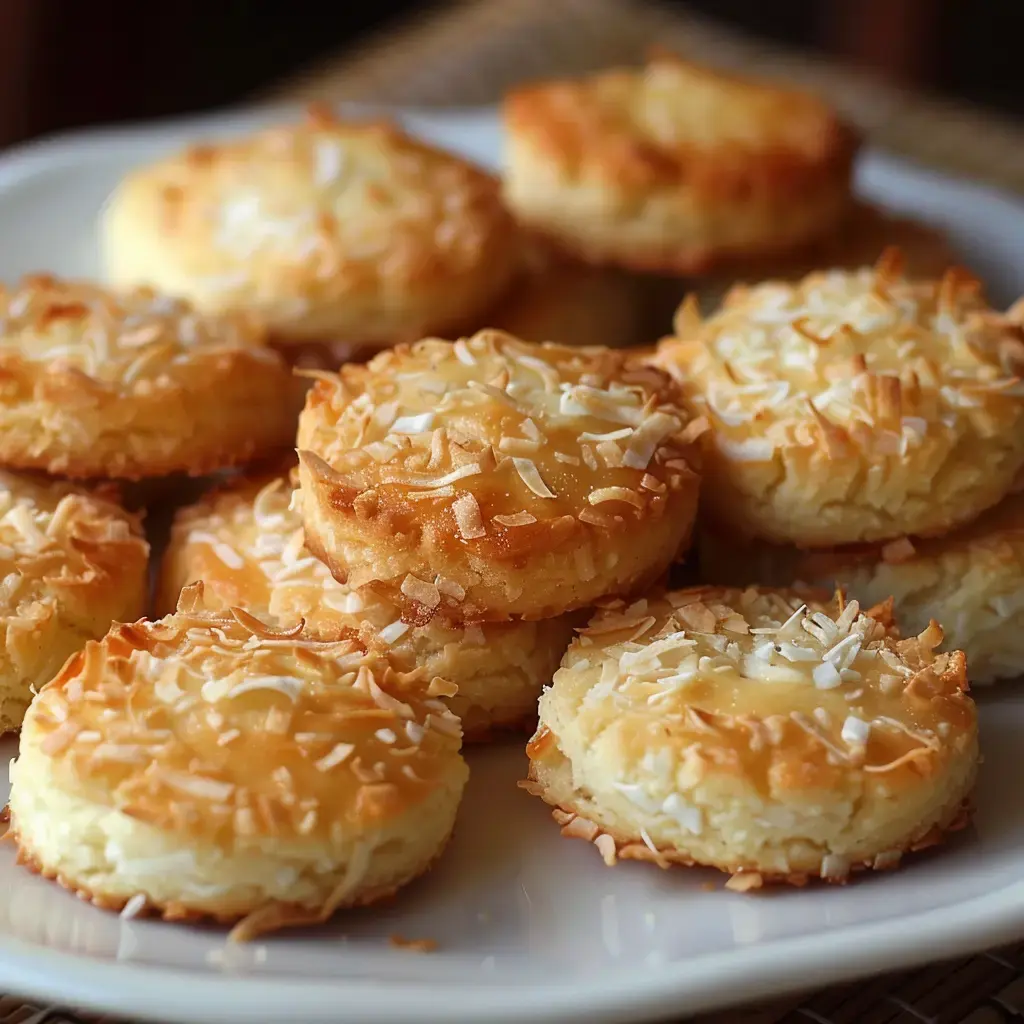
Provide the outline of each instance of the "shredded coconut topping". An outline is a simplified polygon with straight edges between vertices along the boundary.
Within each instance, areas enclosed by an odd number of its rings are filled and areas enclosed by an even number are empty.
[[[246,317],[214,317],[201,315],[187,303],[143,289],[117,295],[83,282],[62,281],[44,274],[27,277],[13,287],[0,286],[0,357],[16,357],[58,375],[76,373],[107,388],[135,391],[173,380],[182,361],[209,360],[211,365],[227,356],[244,352],[259,360],[280,361],[274,352],[265,345],[264,331]]]
[[[795,285],[772,281],[753,287],[735,287],[717,314],[702,323],[692,304],[679,312],[676,338],[663,344],[657,362],[678,377],[694,404],[709,415],[717,429],[716,445],[728,458],[740,461],[770,461],[781,446],[805,445],[820,437],[835,456],[854,450],[900,458],[917,447],[945,436],[955,439],[966,431],[989,437],[993,417],[1012,424],[1024,417],[1024,348],[1017,339],[1018,325],[1012,315],[1001,316],[987,305],[976,279],[954,268],[939,282],[911,281],[901,276],[890,253],[874,268],[814,273]]]
[[[337,377],[323,376],[300,424],[299,445],[305,466],[328,485],[346,482],[359,489],[400,488],[402,501],[416,502],[424,517],[436,517],[438,505],[451,506],[463,541],[485,536],[487,522],[520,514],[503,503],[506,496],[516,497],[524,513],[540,523],[579,513],[613,493],[627,506],[614,514],[639,520],[671,492],[690,486],[689,447],[708,425],[703,421],[689,422],[664,374],[614,351],[529,344],[497,331],[485,331],[454,343],[431,340],[379,355],[367,367],[345,366]],[[583,517],[578,522],[608,525],[601,517]]]
[[[795,743],[826,763],[874,773],[891,771],[910,760],[934,756],[943,729],[970,728],[963,656],[934,653],[943,636],[934,625],[917,637],[898,641],[889,634],[889,608],[884,605],[865,614],[856,601],[824,601],[792,592],[704,587],[667,593],[665,597],[628,606],[614,601],[584,627],[564,660],[555,687],[581,687],[578,721],[596,736],[610,722],[634,721],[635,748],[623,741],[629,772],[615,783],[615,790],[650,813],[670,814],[691,831],[699,831],[699,812],[681,779],[700,780],[700,744],[720,741],[751,752],[750,770],[761,770],[760,751]],[[889,675],[887,659],[902,667],[900,675]],[[687,739],[670,739],[685,722]],[[885,684],[887,678],[898,679],[898,687]]]
[[[158,621],[114,626],[107,638],[72,658],[34,705],[42,753],[68,761],[78,777],[110,789],[115,803],[130,806],[155,826],[210,839],[231,829],[240,836],[328,835],[332,821],[380,820],[419,801],[459,760],[460,722],[434,700],[423,697],[379,655],[370,654],[355,640],[319,641],[300,634],[285,635],[248,614],[215,615],[201,609],[202,588],[187,588],[177,614]]]

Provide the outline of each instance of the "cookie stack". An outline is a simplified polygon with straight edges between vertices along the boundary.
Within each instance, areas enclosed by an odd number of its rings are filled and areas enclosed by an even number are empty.
[[[576,259],[645,275],[644,294],[653,338],[665,333],[672,311],[686,292],[699,294],[710,307],[736,280],[797,279],[816,268],[838,266],[854,268],[873,262],[888,244],[903,245],[914,273],[939,273],[954,262],[949,243],[938,230],[907,218],[895,217],[854,198],[850,183],[860,140],[857,133],[823,100],[791,87],[729,75],[693,64],[666,52],[654,52],[643,67],[603,71],[586,78],[537,83],[513,90],[505,99],[503,113],[506,135],[504,193],[507,204],[524,225]]]
[[[677,406],[675,390],[662,373],[610,350],[531,345],[494,330],[452,343],[432,339],[381,354],[365,367],[346,366],[336,375],[320,377],[310,394],[299,424],[300,500],[306,542],[339,581],[361,594],[369,590],[401,612],[394,630],[437,620],[492,629],[535,630],[533,624],[571,615],[606,598],[639,595],[660,578],[688,543],[699,491],[694,446],[705,421],[688,419]],[[531,706],[546,679],[534,678],[529,694]]]
[[[939,617],[953,646],[966,651],[975,682],[1024,671],[1021,641],[1021,499],[1015,495],[1024,461],[1024,392],[1019,383],[1024,361],[1019,312],[999,313],[988,305],[975,278],[953,269],[939,279],[912,281],[903,276],[898,255],[890,252],[875,268],[812,274],[796,284],[776,282],[732,290],[719,312],[704,322],[690,304],[679,310],[674,337],[662,342],[655,362],[678,378],[692,414],[708,416],[714,427],[714,445],[708,457],[702,516],[702,573],[710,581],[787,583],[796,580],[843,584],[867,603],[894,596],[903,625],[917,632]]]
[[[552,676],[572,636],[573,617],[561,616],[540,621],[461,623],[436,616],[417,626],[403,620],[400,607],[368,587],[357,588],[338,581],[306,547],[291,474],[285,469],[279,473],[243,479],[218,488],[193,505],[178,510],[164,557],[157,598],[158,611],[173,612],[183,589],[192,581],[204,581],[204,606],[223,613],[240,606],[261,619],[290,629],[301,623],[307,634],[328,641],[356,635],[368,649],[386,653],[396,669],[410,674],[419,669],[428,682],[440,677],[452,685],[440,698],[459,717],[466,740],[479,743],[506,729],[521,729],[534,719],[539,688]]]
[[[736,888],[885,868],[961,826],[977,760],[977,713],[967,694],[967,661],[930,619],[941,614],[977,679],[1021,669],[1023,500],[1013,496],[1024,463],[1021,316],[994,312],[962,271],[915,283],[890,254],[873,269],[836,270],[734,290],[707,322],[689,302],[656,353],[620,350],[638,336],[634,275],[713,276],[772,265],[793,278],[808,258],[847,263],[906,225],[853,203],[849,184],[858,138],[826,105],[800,92],[724,77],[660,55],[643,68],[517,90],[504,106],[509,144],[503,181],[388,124],[341,122],[325,111],[230,142],[197,145],[127,176],[102,214],[102,252],[113,291],[37,277],[0,296],[0,466],[77,478],[139,481],[238,470],[174,518],[157,585],[158,621],[142,620],[148,547],[133,516],[63,483],[0,476],[0,610],[5,616],[0,728],[25,720],[10,802],[12,835],[22,860],[104,908],[235,923],[236,937],[325,920],[338,908],[377,901],[425,871],[447,844],[468,774],[461,745],[534,726],[527,788],[552,806],[565,834],[593,841],[609,865],[622,858],[712,865],[740,875]],[[702,571],[718,585],[669,590],[668,570],[690,546],[701,491]],[[792,587],[799,580],[848,583],[852,596]],[[299,400],[288,363],[311,380],[295,434]],[[27,709],[30,689],[57,673]]]
[[[0,463],[5,469],[0,487],[0,532],[7,565],[1,601],[7,639],[0,678],[0,731],[17,728],[33,694],[85,640],[102,637],[113,619],[131,621],[147,611],[147,547],[139,519],[119,507],[119,489],[72,486],[66,478],[92,482],[154,481],[176,473],[200,474],[233,466],[287,446],[294,428],[295,390],[283,361],[266,345],[263,331],[247,317],[203,317],[184,304],[145,290],[116,295],[97,286],[36,275],[0,291]]]

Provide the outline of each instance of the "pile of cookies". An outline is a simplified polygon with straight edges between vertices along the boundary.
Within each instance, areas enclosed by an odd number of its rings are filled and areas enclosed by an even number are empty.
[[[887,868],[965,824],[978,758],[977,716],[967,683],[1024,669],[1011,627],[1024,613],[1016,588],[1016,486],[1024,461],[1021,316],[993,311],[932,230],[862,206],[850,193],[857,135],[817,98],[760,83],[732,80],[659,55],[646,68],[519,89],[505,103],[508,148],[501,180],[386,125],[341,122],[326,111],[231,142],[199,145],[128,175],[101,217],[106,286],[32,278],[0,297],[0,464],[89,482],[9,480],[4,517],[8,729],[23,725],[8,811],[20,860],[103,908],[232,923],[235,938],[328,919],[337,909],[382,899],[425,871],[445,849],[469,773],[462,742],[529,741],[526,789],[551,805],[564,834],[593,842],[603,859],[718,866],[737,890]],[[139,521],[96,486],[184,475],[215,477],[197,502],[177,508],[162,551],[152,607],[144,596],[148,549]],[[728,293],[707,319],[692,299],[680,305],[670,338],[644,332],[644,294],[682,279],[706,295]],[[705,583],[680,578],[695,536]],[[904,241],[911,267],[889,249]]]

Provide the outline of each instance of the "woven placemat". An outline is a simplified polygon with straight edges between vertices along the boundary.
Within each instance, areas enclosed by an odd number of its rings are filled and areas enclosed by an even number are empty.
[[[525,79],[580,73],[610,64],[638,62],[653,42],[710,64],[804,85],[826,96],[864,129],[873,144],[920,163],[1024,194],[1024,130],[1009,121],[965,105],[922,96],[884,85],[866,74],[737,35],[703,19],[642,0],[464,0],[412,21],[276,87],[258,100],[355,100],[426,106],[465,106],[497,102],[507,87]],[[693,1019],[686,1024],[1004,1024],[1024,1020],[1024,944],[911,971],[863,980],[749,1009],[738,1009]],[[96,1019],[10,997],[0,997],[0,1024],[96,1024]]]

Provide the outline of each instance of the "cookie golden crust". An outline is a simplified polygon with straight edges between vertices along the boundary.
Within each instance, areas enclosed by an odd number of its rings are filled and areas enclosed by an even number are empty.
[[[1020,315],[996,313],[983,299],[978,283],[964,271],[950,270],[941,280],[909,281],[899,273],[897,257],[890,253],[874,268],[812,274],[796,284],[773,282],[733,289],[720,311],[704,322],[689,302],[677,313],[675,336],[661,343],[655,363],[677,377],[691,413],[710,417],[716,438],[708,450],[704,496],[710,519],[741,534],[809,548],[943,533],[974,518],[1010,492],[1024,462],[1024,390],[1019,377],[1024,361]]]
[[[421,143],[388,124],[343,122],[315,109],[303,123],[279,126],[239,140],[200,146],[138,170],[123,181],[110,200],[102,222],[104,259],[109,278],[117,284],[149,284],[188,297],[204,310],[253,310],[269,325],[276,342],[285,344],[323,341],[383,346],[441,331],[461,330],[495,300],[511,279],[519,256],[517,229],[501,201],[499,185],[491,176],[450,154]]]
[[[986,684],[1024,674],[1024,494],[1011,495],[970,524],[940,538],[902,538],[884,544],[858,545],[812,551],[725,536],[706,523],[698,530],[701,577],[708,582],[743,585],[757,581],[783,587],[798,582],[840,587],[866,604],[894,597],[902,627],[911,632],[924,630],[932,616],[943,624],[947,648],[962,650],[967,658],[972,685]]]
[[[298,390],[283,362],[266,344],[264,333],[248,317],[203,317],[185,303],[143,289],[117,294],[87,283],[64,281],[41,275],[26,278],[11,288],[0,286],[0,464],[14,468],[43,470],[68,477],[141,479],[181,472],[197,475],[245,462],[288,446],[294,428]]]
[[[206,917],[239,921],[236,937],[324,920],[340,907],[355,905],[393,891],[426,869],[447,842],[468,771],[460,754],[460,724],[432,694],[440,684],[400,672],[352,639],[324,642],[268,627],[242,611],[220,616],[194,610],[201,596],[189,590],[176,614],[159,621],[114,626],[104,640],[88,644],[36,698],[26,717],[18,760],[12,767],[11,830],[23,859],[101,905],[151,910],[169,917]]]
[[[829,233],[843,218],[850,204],[850,174],[858,140],[829,107],[810,95],[701,68],[670,56],[658,56],[641,69],[617,69],[579,80],[544,83],[515,90],[504,101],[507,133],[504,175],[505,199],[522,222],[585,260],[645,271],[690,274],[736,258],[789,250]]]
[[[544,621],[458,625],[437,617],[421,627],[402,622],[400,609],[367,589],[358,592],[335,580],[328,569],[304,547],[301,519],[291,508],[292,486],[281,476],[247,480],[212,494],[178,513],[165,554],[159,589],[161,609],[174,608],[182,587],[201,579],[204,584],[204,606],[222,611],[240,605],[263,619],[288,627],[302,621],[307,633],[327,641],[357,633],[369,649],[386,653],[401,671],[422,670],[428,678],[443,677],[458,690],[441,698],[461,720],[466,740],[481,741],[506,728],[532,728],[541,688],[549,683],[573,635],[574,616],[564,616]]]
[[[593,840],[609,864],[622,854],[661,863],[693,863],[799,884],[813,877],[842,883],[852,871],[895,866],[904,852],[932,844],[965,821],[964,806],[973,785],[978,757],[976,709],[968,696],[963,653],[935,654],[943,632],[933,623],[918,637],[896,640],[887,606],[863,614],[857,603],[820,600],[820,591],[694,588],[600,611],[571,647],[540,705],[540,729],[528,747],[531,764],[527,788],[555,807],[567,834]]]
[[[688,543],[699,491],[693,443],[707,424],[686,421],[669,378],[622,353],[601,349],[528,344],[498,332],[486,331],[456,342],[429,340],[377,356],[367,367],[343,367],[339,376],[324,375],[309,393],[299,428],[301,503],[308,545],[339,580],[357,588],[368,585],[402,609],[407,621],[423,622],[438,614],[457,621],[547,618],[589,605],[601,595],[631,593],[657,579]]]
[[[89,640],[104,636],[113,620],[134,619],[143,613],[147,598],[148,547],[137,519],[105,496],[80,491],[68,485],[0,471],[0,624],[4,639],[0,656],[0,733],[18,729],[35,690],[49,681],[67,658]]]

